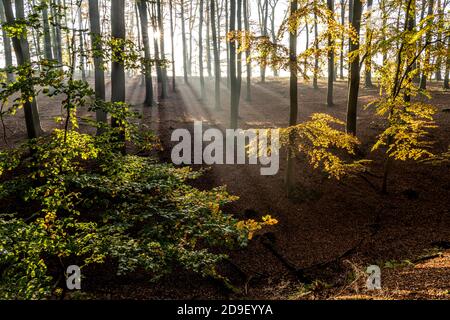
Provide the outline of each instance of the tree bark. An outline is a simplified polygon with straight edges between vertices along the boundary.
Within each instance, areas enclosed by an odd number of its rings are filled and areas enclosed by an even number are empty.
[[[289,126],[291,127],[297,125],[298,111],[298,87],[297,83],[298,81],[297,58],[297,26],[296,24],[294,30],[291,30],[289,37],[289,48],[290,70],[290,109]],[[289,143],[287,153],[287,163],[286,180],[287,196],[291,195],[295,184],[294,181],[294,160],[295,156],[292,152],[291,147],[294,141],[292,134],[289,138]],[[290,8],[290,16],[293,17],[298,8],[297,1],[291,1]]]
[[[252,71],[251,67],[250,54],[250,49],[246,49],[246,72],[247,70],[246,77],[246,99],[247,101],[251,101],[251,77]],[[248,0],[244,0],[243,4],[244,18],[244,27],[246,32],[250,32],[249,17],[249,7]]]
[[[422,67],[423,69],[422,75],[420,81],[420,89],[425,90],[427,87],[427,79],[429,75],[429,71],[426,69],[429,69],[431,54],[429,45],[425,51],[425,53],[424,62]],[[429,0],[428,5],[428,13],[427,11],[428,16],[433,16],[434,0]],[[427,31],[425,38],[426,38],[425,41],[428,42],[430,41],[432,36],[431,31]],[[430,19],[429,21],[428,19],[428,25],[430,25],[434,23],[434,19]]]
[[[119,58],[118,60],[113,60],[111,63],[111,102],[125,102],[126,95],[125,82],[125,70],[123,61]],[[120,41],[124,41],[126,32],[125,31],[125,0],[111,0],[111,37]],[[119,121],[113,116],[111,120],[112,123],[112,127],[119,127],[120,125]],[[125,50],[122,46],[119,50]],[[121,134],[120,139],[124,138]]]
[[[157,16],[159,36],[159,40],[160,56],[161,59],[165,59],[165,50],[164,31],[163,14],[162,9],[161,0],[157,0],[156,2]],[[161,67],[161,93],[160,98],[164,100],[167,96],[167,71],[165,67]]]
[[[42,133],[37,103],[33,92],[33,96],[25,102],[24,107],[25,119],[28,138],[31,139],[39,137]],[[12,37],[12,42],[16,57],[17,63],[19,66],[30,65],[30,55],[29,46],[25,33],[25,35],[19,38],[17,37]],[[25,19],[24,6],[23,0],[15,0],[16,18],[14,16],[11,0],[2,0],[5,12],[6,20],[8,23],[13,24],[16,19]],[[30,89],[34,92],[34,88]]]
[[[372,21],[372,12],[373,0],[367,0],[367,10],[366,33],[366,49],[367,47],[365,62],[365,87],[367,88],[371,88],[373,87],[372,78],[372,70],[371,72],[372,66],[372,33],[373,33],[371,25]]]
[[[198,38],[199,46],[199,65],[200,87],[200,98],[202,101],[205,97],[205,85],[204,74],[203,53],[203,18],[204,0],[199,0],[200,2],[199,26],[199,40]]]
[[[350,64],[350,79],[348,99],[347,108],[347,122],[346,126],[347,132],[351,134],[356,135],[357,122],[357,110],[358,98],[360,79],[360,61],[359,54],[356,54]],[[355,31],[358,38],[358,42],[350,41],[350,52],[353,52],[359,50],[360,27],[362,11],[362,5],[361,0],[354,0],[353,3],[351,17],[352,15],[351,24]]]
[[[91,40],[92,44],[94,65],[95,73],[95,94],[96,98],[104,102],[106,98],[105,91],[105,78],[103,66],[104,63],[102,54],[103,48],[101,40],[101,35],[100,18],[98,0],[89,0],[89,13],[91,33]],[[107,121],[107,116],[106,112],[99,110],[96,113],[96,118],[97,122],[106,123]],[[97,133],[101,133],[100,129]]]
[[[221,109],[220,100],[220,90],[221,72],[220,67],[219,52],[217,36],[216,25],[216,20],[215,22],[216,17],[215,12],[216,8],[215,4],[215,0],[210,0],[211,18],[211,25],[213,45],[214,65],[215,87],[215,94],[214,92],[215,100],[215,109],[217,110]]]
[[[183,60],[184,82],[187,84],[189,82],[188,79],[188,74],[187,57],[186,36],[185,19],[185,15],[184,0],[180,0],[181,12],[181,20],[182,36],[182,40]]]
[[[230,72],[231,90],[230,103],[231,101],[230,110],[230,129],[237,129],[238,123],[238,104],[239,100],[238,93],[238,84],[236,72],[236,41],[232,40],[230,43]],[[230,33],[235,32],[236,14],[236,0],[230,0],[230,22],[229,29]]]
[[[171,41],[171,50],[172,76],[172,89],[175,93],[176,89],[176,80],[175,61],[174,54],[175,50],[174,45],[174,26],[173,11],[174,9],[172,0],[169,0],[170,20]]]
[[[333,100],[334,70],[334,57],[335,59],[334,50],[334,42],[331,35],[329,35],[328,38],[328,75],[327,98],[327,106],[329,107],[333,106]],[[331,19],[334,19],[333,14],[334,16],[334,0],[327,0],[327,7],[328,9],[331,13]]]
[[[144,50],[144,63],[143,70],[145,78],[146,95],[145,98],[145,105],[149,107],[153,106],[154,101],[153,92],[153,86],[152,73],[151,62],[150,43],[148,29],[148,20],[147,3],[144,1],[140,1],[139,0],[137,4],[140,18],[140,25],[142,37],[143,46]]]
[[[2,34],[4,49],[5,63],[5,67],[8,67],[13,66],[12,52],[11,47],[11,43],[10,39],[7,35],[6,31],[2,28]],[[5,12],[3,7],[3,3],[4,2],[0,1],[0,19],[1,23],[5,23],[6,21]],[[15,77],[13,73],[7,72],[7,81],[10,82],[14,81]]]

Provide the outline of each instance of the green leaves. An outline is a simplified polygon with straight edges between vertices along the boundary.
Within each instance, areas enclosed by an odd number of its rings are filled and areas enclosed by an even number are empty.
[[[20,150],[0,154],[0,167],[3,171],[14,170],[14,175],[6,177],[0,185],[0,203],[16,203],[15,207],[4,205],[0,207],[0,298],[11,299],[39,299],[62,293],[63,282],[58,282],[68,264],[75,263],[81,267],[111,261],[117,267],[116,274],[125,274],[139,269],[149,273],[147,278],[155,280],[178,266],[225,281],[215,270],[216,264],[226,257],[212,248],[243,246],[248,242],[248,230],[240,227],[235,218],[222,212],[221,206],[236,199],[228,194],[224,188],[201,191],[187,184],[188,180],[197,178],[201,174],[188,168],[176,168],[168,164],[162,164],[153,159],[132,155],[124,155],[114,152],[109,144],[104,144],[104,136],[92,136],[74,131],[55,130],[50,136],[38,139],[28,143],[35,150],[32,158],[24,157]]]

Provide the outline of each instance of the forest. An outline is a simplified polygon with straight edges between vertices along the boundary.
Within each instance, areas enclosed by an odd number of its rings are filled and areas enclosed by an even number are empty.
[[[0,300],[353,300],[449,300],[450,290],[450,0],[0,0]]]

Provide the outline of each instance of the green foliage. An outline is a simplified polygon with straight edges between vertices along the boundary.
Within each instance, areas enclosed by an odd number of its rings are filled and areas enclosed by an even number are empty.
[[[113,146],[104,143],[105,135],[94,137],[74,131],[55,130],[50,136],[29,142],[26,146],[0,154],[0,167],[2,171],[0,189],[0,234],[0,297],[8,299],[37,299],[61,292],[63,272],[70,262],[83,267],[107,261],[116,267],[117,274],[125,274],[138,269],[147,272],[151,280],[171,272],[177,266],[208,276],[223,279],[215,270],[216,263],[227,257],[213,248],[244,246],[253,230],[221,210],[222,206],[237,198],[229,195],[223,188],[201,191],[188,185],[188,181],[197,178],[200,173],[187,168],[176,168],[168,164],[162,164],[151,158],[116,153]],[[33,155],[29,155],[28,148],[33,149]]]

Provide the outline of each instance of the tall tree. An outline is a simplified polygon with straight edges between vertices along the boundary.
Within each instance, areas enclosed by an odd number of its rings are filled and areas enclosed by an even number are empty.
[[[188,75],[187,54],[187,48],[186,37],[185,16],[185,11],[184,0],[180,0],[181,14],[180,12],[181,19],[182,39],[183,62],[184,81],[187,85],[188,81]]]
[[[447,40],[447,52],[446,63],[444,80],[443,87],[445,89],[450,89],[449,81],[450,71],[450,37],[448,37]]]
[[[372,16],[373,4],[373,0],[367,0],[367,5],[366,36],[366,46],[365,69],[364,73],[365,75],[365,88],[373,88],[372,77],[372,39],[373,35],[372,26]]]
[[[170,21],[171,44],[171,53],[172,73],[172,90],[176,92],[176,76],[175,63],[175,59],[174,54],[175,56],[174,35],[174,20],[173,13],[174,9],[172,0],[169,0]]]
[[[422,73],[420,81],[420,89],[424,90],[427,86],[427,79],[429,75],[430,66],[431,54],[431,50],[429,46],[428,45],[425,51],[425,55],[422,67]],[[428,25],[430,26],[434,23],[433,18],[434,0],[428,0],[428,10],[427,14],[429,18],[427,22]],[[430,29],[426,32],[425,40],[428,44],[431,40],[432,35]]]
[[[4,28],[2,28],[2,35],[4,50],[5,67],[8,67],[13,65],[12,55],[11,44],[10,38],[8,37],[6,32]],[[5,23],[6,21],[5,12],[3,6],[3,4],[0,0],[0,19],[1,23]],[[15,78],[13,73],[9,72],[7,72],[7,81],[10,82],[14,81]]]
[[[93,52],[93,56],[95,73],[95,92],[96,98],[104,102],[106,98],[105,93],[105,76],[104,72],[103,49],[101,38],[100,16],[99,11],[99,0],[89,0],[89,14],[91,34],[91,40]],[[98,122],[107,123],[107,114],[101,110],[96,111],[96,119]]]
[[[314,89],[318,89],[318,83],[319,63],[319,51],[318,22],[317,11],[318,9],[317,4],[317,0],[313,1],[314,10],[313,14],[314,18],[314,50],[315,48],[314,56],[314,60],[313,81],[313,87]]]
[[[28,99],[25,99],[24,108],[26,126],[28,138],[32,139],[39,137],[42,133],[37,102],[34,95],[34,88],[32,87],[26,89],[32,92]],[[15,53],[17,62],[19,66],[28,67],[30,73],[32,72],[30,64],[30,55],[29,46],[27,38],[27,31],[25,30],[23,36],[14,36],[12,39],[13,46]],[[11,0],[2,0],[5,12],[6,20],[9,24],[14,24],[17,20],[22,21],[26,20],[23,0],[15,0],[16,18],[14,15]]]
[[[268,23],[269,9],[268,0],[258,0],[257,3],[258,10],[259,24],[261,35],[261,36],[266,37],[268,36]],[[266,77],[266,66],[263,62],[260,67],[260,72],[261,82],[265,83]]]
[[[435,79],[438,81],[442,81],[442,75],[441,71],[442,67],[442,58],[440,53],[438,53],[436,57],[436,61],[435,63],[436,67],[435,74]],[[441,0],[437,0],[437,4],[438,22],[441,27],[439,28],[444,28],[444,9],[442,5]],[[443,47],[442,42],[442,34],[441,30],[439,30],[437,35],[437,39],[436,47],[437,51],[441,51]]]
[[[294,21],[295,25],[293,29],[291,26],[289,37],[289,49],[290,71],[290,107],[289,126],[291,127],[297,125],[298,111],[298,83],[297,48],[297,34],[298,30],[297,21],[295,15],[298,9],[298,5],[297,1],[291,1],[290,8],[290,18]],[[292,193],[294,185],[294,155],[291,149],[291,144],[292,146],[294,138],[291,134],[289,138],[289,144],[287,152],[287,160],[286,183],[288,197]]]
[[[357,120],[357,109],[358,99],[360,80],[360,66],[359,47],[360,29],[362,10],[362,5],[361,0],[353,0],[352,6],[351,19],[351,25],[355,32],[358,40],[350,41],[350,53],[355,53],[351,60],[350,65],[350,70],[349,89],[347,107],[347,122],[346,126],[347,132],[351,134],[356,135]]]
[[[230,111],[230,127],[235,130],[238,126],[239,103],[238,88],[238,84],[236,72],[236,65],[237,67],[236,58],[236,42],[233,38],[230,42],[230,78],[231,82]],[[236,13],[236,0],[230,0],[230,20],[229,29],[230,33],[235,33]]]
[[[250,48],[247,48],[246,53],[245,51],[246,63],[246,99],[247,101],[251,101],[251,81],[252,73],[250,55]],[[250,32],[249,15],[250,15],[249,11],[249,7],[248,0],[244,0],[243,4],[244,24],[245,31],[248,33]]]
[[[339,77],[340,79],[344,79],[344,52],[345,36],[345,32],[342,32],[341,39],[340,57],[340,61],[339,65],[340,71]],[[347,1],[343,0],[340,1],[341,11],[341,24],[344,25],[345,25],[345,13],[346,5]]]
[[[159,35],[159,40],[160,58],[165,61],[165,43],[164,38],[165,32],[164,34],[163,12],[162,7],[161,0],[156,0],[156,6],[158,26],[158,30],[157,34]],[[167,97],[167,71],[165,67],[161,67],[161,93],[160,97],[163,99]]]
[[[199,55],[198,53],[199,61],[199,66],[200,86],[200,99],[203,100],[205,96],[205,84],[204,75],[203,54],[203,17],[204,1],[200,0],[200,4],[199,25],[199,37],[198,41],[199,47]]]
[[[112,61],[111,66],[111,101],[114,103],[124,103],[126,98],[125,77],[125,69],[122,55],[118,54]],[[124,51],[124,43],[126,34],[125,27],[125,0],[111,0],[111,37],[119,43],[117,50]],[[119,128],[121,123],[114,117],[111,118],[112,123],[112,127]],[[119,139],[123,139],[123,132],[121,132]]]
[[[145,104],[147,106],[152,106],[154,102],[153,91],[153,87],[151,61],[150,44],[148,28],[148,21],[147,2],[144,0],[139,0],[137,3],[140,19],[140,25],[142,37],[142,43],[144,50],[144,63],[143,70],[145,78],[145,85],[146,89]]]
[[[237,48],[236,48],[238,52],[237,57],[237,87],[238,105],[240,101],[241,92],[242,80],[242,49],[241,51],[239,47]],[[237,28],[241,33],[242,29],[242,1],[244,0],[237,0]],[[241,41],[239,41],[237,46],[240,46]]]
[[[54,59],[53,58],[52,49],[52,44],[50,30],[48,11],[48,2],[44,0],[45,1],[41,1],[43,5],[42,10],[43,31],[44,35],[44,47],[45,59],[50,60]]]
[[[216,27],[216,13],[215,15],[216,5],[215,0],[210,0],[211,20],[211,25],[213,45],[214,64],[215,86],[215,90],[214,94],[215,100],[215,109],[221,109],[220,100],[220,87],[221,75],[220,64],[219,51]]]
[[[328,58],[328,75],[327,98],[327,106],[330,107],[333,105],[333,91],[334,71],[335,73],[334,64],[335,55],[334,52],[334,42],[333,38],[331,34],[329,34],[328,37],[328,52],[327,50]],[[327,0],[327,7],[329,11],[330,15],[330,19],[334,19],[334,0]]]

